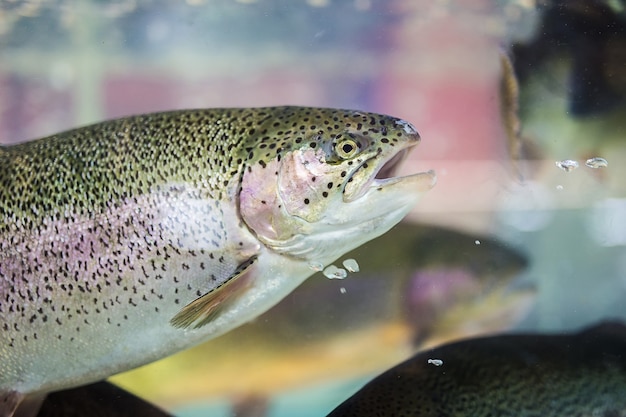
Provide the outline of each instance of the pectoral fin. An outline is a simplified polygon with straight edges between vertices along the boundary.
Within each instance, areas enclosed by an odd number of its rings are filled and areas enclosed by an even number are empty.
[[[18,406],[23,400],[24,396],[14,391],[8,392],[0,392],[0,417],[10,417],[14,415],[14,413]]]
[[[31,394],[25,395],[12,390],[8,392],[0,392],[0,417],[34,417],[39,415],[38,413],[41,405],[46,395],[45,393]]]
[[[174,327],[181,328],[187,328],[195,323],[194,328],[202,327],[210,322],[219,315],[221,311],[247,287],[250,283],[250,276],[245,274],[250,271],[250,267],[256,262],[258,256],[253,256],[238,266],[235,271],[223,284],[196,299],[187,305],[169,321]]]

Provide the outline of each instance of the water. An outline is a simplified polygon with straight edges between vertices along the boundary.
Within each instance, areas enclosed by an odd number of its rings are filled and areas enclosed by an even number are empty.
[[[439,183],[394,232],[397,239],[373,241],[356,252],[331,274],[338,282],[316,274],[275,309],[228,335],[190,351],[115,378],[115,382],[180,415],[228,416],[235,398],[260,393],[269,399],[268,415],[323,415],[365,382],[366,378],[403,360],[418,348],[411,342],[425,330],[420,318],[437,330],[453,324],[447,338],[467,337],[468,327],[491,333],[512,329],[554,331],[574,329],[609,317],[626,319],[626,231],[625,110],[626,81],[619,68],[624,55],[623,15],[612,2],[597,1],[618,16],[605,62],[598,66],[613,75],[576,79],[598,62],[584,55],[566,28],[553,28],[541,18],[553,9],[534,10],[532,1],[281,0],[154,2],[140,0],[107,2],[58,0],[45,2],[0,2],[0,142],[13,144],[81,125],[124,115],[182,108],[238,106],[300,105],[354,108],[391,114],[409,121],[420,133],[423,141],[404,163],[403,173],[436,169]],[[511,136],[507,116],[512,109],[501,107],[500,54],[517,42],[520,85],[520,137]],[[514,309],[518,315],[501,314],[513,301],[494,290],[505,277],[514,285],[530,285],[536,292],[534,303]],[[460,232],[467,244],[438,230],[424,238],[426,226]],[[431,304],[423,304],[427,278],[444,283],[428,294]],[[516,265],[500,252],[513,252],[528,259],[525,267]],[[501,319],[487,327],[479,319],[489,313]],[[450,340],[425,335],[425,344]],[[558,23],[574,12],[563,6]],[[458,319],[444,318],[441,304]],[[557,43],[550,35],[558,32],[566,36]],[[585,85],[597,86],[593,93],[585,90]],[[323,264],[310,267],[322,272]]]

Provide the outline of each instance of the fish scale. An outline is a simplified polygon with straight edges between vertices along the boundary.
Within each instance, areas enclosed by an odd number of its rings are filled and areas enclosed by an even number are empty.
[[[375,179],[377,172],[420,140],[410,124],[392,117],[345,110],[292,107],[189,110],[135,116],[92,125],[31,142],[0,148],[0,313],[3,329],[0,335],[0,399],[33,395],[95,381],[149,362],[224,333],[267,310],[314,272],[307,266],[314,260],[328,264],[349,250],[385,232],[402,218],[421,194],[435,184],[432,171],[403,178]],[[325,242],[332,237],[338,245],[330,249]]]

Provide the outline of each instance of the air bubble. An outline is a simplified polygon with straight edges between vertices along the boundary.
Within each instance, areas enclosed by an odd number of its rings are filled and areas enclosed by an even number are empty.
[[[359,272],[360,269],[358,264],[356,260],[354,259],[347,259],[343,261],[343,266],[350,272]]]
[[[343,294],[345,294],[347,291],[345,287],[341,287],[340,289],[340,293]]]
[[[322,263],[318,262],[310,262],[308,265],[311,270],[318,272],[324,270],[324,266]]]
[[[586,160],[585,165],[590,168],[596,169],[606,167],[608,166],[608,162],[606,159],[599,157],[595,157]]]
[[[555,162],[556,166],[563,170],[567,172],[573,171],[575,169],[579,167],[579,163],[577,162],[578,161],[566,159],[568,160],[557,161]]]
[[[345,269],[339,268],[333,265],[330,265],[324,269],[323,273],[327,278],[332,279],[342,279],[346,278],[347,274],[347,272]]]

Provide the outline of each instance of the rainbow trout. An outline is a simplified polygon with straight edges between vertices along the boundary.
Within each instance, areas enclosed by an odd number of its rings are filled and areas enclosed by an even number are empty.
[[[224,333],[266,311],[313,273],[316,266],[329,264],[348,251],[381,234],[397,224],[435,180],[433,171],[402,177],[391,177],[397,165],[420,138],[411,124],[393,117],[347,110],[292,107],[271,108],[191,110],[144,115],[105,122],[18,145],[0,148],[0,416],[10,415],[24,397],[89,383],[155,360]]]
[[[422,352],[377,377],[328,415],[328,417],[389,417],[394,416],[417,417],[461,416],[484,417],[539,417],[621,417],[626,416],[626,325],[608,322],[577,333],[562,335],[546,335],[534,334],[498,336],[465,340]]]

